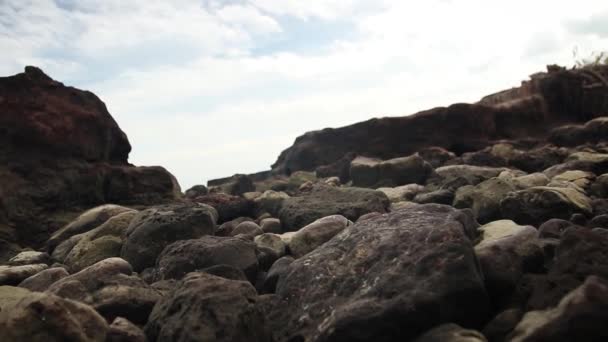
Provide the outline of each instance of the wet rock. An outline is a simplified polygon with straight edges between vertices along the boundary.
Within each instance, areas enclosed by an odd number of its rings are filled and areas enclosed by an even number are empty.
[[[147,267],[153,266],[156,259],[163,249],[173,241],[196,238],[214,233],[217,219],[217,212],[209,206],[200,204],[173,205],[161,206],[144,210],[138,213],[131,222],[127,231],[126,238],[121,250],[121,257],[128,261],[136,271],[140,271]]]
[[[288,273],[278,281],[277,294],[287,303],[279,308],[285,317],[284,325],[276,332],[278,340],[298,339],[307,340],[389,341],[410,339],[443,322],[450,321],[467,326],[480,324],[488,314],[489,304],[471,242],[476,233],[476,224],[470,211],[461,211],[439,205],[417,205],[402,210],[368,218],[348,227],[325,244],[290,264]]]
[[[501,214],[504,218],[511,219],[520,224],[525,224],[538,225],[552,218],[569,219],[575,213],[591,214],[592,210],[591,202],[587,196],[573,189],[567,188],[545,187],[534,187],[527,189],[509,193],[500,203]]]
[[[261,309],[256,306],[257,294],[254,288],[247,282],[230,280],[203,273],[191,273],[171,292],[157,303],[144,330],[150,342],[159,341],[232,341],[271,342],[271,337],[265,326],[265,318]]]
[[[0,266],[0,285],[18,285],[22,281],[50,267],[46,264],[34,264],[32,265],[6,266]]]
[[[325,243],[347,227],[352,224],[348,219],[340,215],[332,215],[319,219],[297,231],[291,238],[288,247],[291,253],[295,258],[299,258]]]
[[[156,280],[168,279],[172,278],[176,279],[180,279],[188,273],[216,265],[224,264],[232,266],[243,271],[249,279],[255,280],[258,269],[258,262],[256,256],[256,245],[252,242],[238,238],[232,237],[203,236],[200,239],[176,241],[165,248],[158,258],[156,266]]]
[[[606,174],[600,175],[591,186],[589,192],[592,195],[598,197],[604,198],[608,198],[608,173]]]
[[[473,330],[461,328],[458,324],[447,323],[438,326],[428,331],[414,340],[414,342],[487,342],[487,339],[480,332]]]
[[[469,165],[451,165],[438,168],[435,170],[435,174],[429,179],[427,184],[437,189],[441,188],[455,190],[460,187],[466,185],[476,185],[483,181],[497,176],[502,172],[509,169],[503,168],[485,167]]]
[[[313,222],[320,218],[332,215],[342,215],[352,221],[365,214],[372,212],[386,212],[389,206],[389,199],[381,192],[372,190],[357,188],[339,188],[324,186],[316,186],[311,192],[305,195],[297,197],[292,197],[284,201],[279,216],[285,231],[293,231]]]
[[[36,274],[29,277],[21,282],[18,286],[32,291],[40,291],[38,292],[46,291],[52,284],[61,279],[70,275],[64,268],[60,267],[54,267],[42,271]]]
[[[413,183],[418,184],[424,184],[426,180],[433,170],[430,164],[429,164],[417,154],[411,156],[392,159],[383,161],[364,157],[357,157],[351,162],[350,175],[354,186],[375,188],[380,186],[389,187]]]
[[[516,327],[510,338],[512,342],[542,341],[604,341],[608,339],[608,332],[604,324],[608,321],[608,281],[599,277],[591,276],[586,279],[584,283],[564,297],[555,308],[542,311],[532,311],[527,313]]]
[[[560,219],[551,219],[541,224],[538,230],[540,238],[552,238],[559,239],[564,231],[568,228],[575,226],[572,222],[566,220]]]

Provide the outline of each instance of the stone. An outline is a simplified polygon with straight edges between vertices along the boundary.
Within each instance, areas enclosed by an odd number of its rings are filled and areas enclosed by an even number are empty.
[[[428,204],[432,203],[441,204],[451,204],[453,201],[455,196],[454,191],[446,189],[437,190],[425,193],[419,193],[414,197],[413,202],[421,204]]]
[[[456,324],[450,323],[446,323],[438,326],[428,331],[414,340],[414,342],[487,342],[487,340],[480,332],[473,330],[463,328]]]
[[[572,222],[566,220],[560,219],[551,219],[543,223],[542,223],[538,229],[540,238],[554,238],[559,239],[564,231],[568,228],[575,226]]]
[[[542,171],[548,169],[548,168],[562,163],[568,155],[568,149],[557,147],[549,144],[529,150],[510,159],[509,164],[519,169],[529,173],[533,173]]]
[[[202,272],[228,279],[242,281],[248,281],[247,277],[243,271],[233,266],[224,264],[216,265],[202,269],[201,272]]]
[[[261,220],[260,225],[261,228],[264,233],[269,233],[280,234],[283,232],[282,229],[281,222],[279,219],[275,218],[268,218]]]
[[[524,313],[518,307],[513,309],[508,309],[501,312],[497,315],[483,328],[482,332],[484,336],[486,336],[489,341],[496,342],[506,342],[507,338],[520,321]]]
[[[140,271],[147,267],[153,266],[158,255],[163,251],[164,247],[175,241],[196,238],[214,233],[218,215],[215,209],[207,205],[195,203],[193,204],[183,204],[160,206],[141,211],[132,220],[127,230],[126,239],[122,247],[120,255],[131,264],[135,271]]]
[[[226,279],[203,273],[192,273],[187,275],[177,287],[157,303],[144,330],[149,341],[236,341],[271,342],[271,337],[265,326],[265,316],[260,308],[256,304],[258,295],[252,285],[246,282]]]
[[[543,341],[604,341],[608,339],[608,332],[604,324],[608,321],[608,283],[605,279],[594,276],[589,276],[584,283],[565,296],[556,307],[541,311],[531,311],[526,313],[514,330],[509,340],[514,342]]]
[[[516,177],[511,179],[512,183],[518,190],[522,190],[538,186],[545,186],[551,181],[545,174],[538,172],[532,174]]]
[[[413,183],[418,184],[424,184],[434,168],[417,154],[409,156],[382,161],[377,159],[368,158],[360,156],[356,158],[351,162],[350,175],[354,186],[375,188],[380,186],[391,187]]]
[[[22,250],[20,246],[15,243],[2,239],[0,239],[0,264],[4,264],[5,263],[20,252]]]
[[[431,147],[424,148],[418,151],[418,154],[434,168],[438,168],[444,164],[448,161],[456,157],[455,154],[443,148],[439,147],[435,147],[431,146]]]
[[[596,174],[603,174],[608,172],[608,154],[595,153],[589,152],[576,152],[569,155],[562,164],[555,165],[544,170],[543,173],[552,178],[564,172],[573,170],[590,172]]]
[[[428,204],[419,205],[382,215],[373,216],[348,227],[325,244],[290,264],[288,273],[278,281],[276,293],[285,303],[276,308],[284,319],[281,327],[274,327],[276,340],[305,340],[382,341],[409,340],[446,321],[469,326],[481,324],[489,314],[489,302],[471,242],[475,237],[477,225],[469,210],[459,211],[447,206]]]
[[[126,319],[121,317],[117,317],[110,325],[107,334],[106,338],[106,342],[146,342],[147,340],[145,335],[142,330],[131,322]]]
[[[11,286],[2,285],[4,286],[0,286],[0,312],[8,309],[14,306],[18,302],[24,298],[28,297],[31,292],[27,289]]]
[[[30,292],[20,300],[0,310],[0,340],[4,341],[19,342],[81,341],[104,342],[106,337],[108,327],[104,319],[91,307],[81,303],[45,293]]]
[[[215,234],[215,235],[220,236],[231,236],[232,232],[240,223],[250,221],[248,222],[253,222],[253,219],[252,219],[248,217],[240,217],[223,223],[216,229]]]
[[[17,266],[21,265],[38,264],[50,264],[50,256],[46,252],[30,251],[24,251],[11,258],[8,262],[9,265]]]
[[[326,185],[333,186],[337,187],[341,185],[341,181],[339,177],[335,176],[331,177],[330,177],[324,180],[324,182]]]
[[[353,223],[343,216],[339,215],[333,215],[319,219],[297,231],[293,236],[288,244],[289,251],[295,258],[299,258],[312,251],[326,242]]]
[[[577,170],[569,170],[571,171],[566,171],[558,175],[554,176],[551,180],[553,182],[567,182],[575,184],[576,186],[584,191],[589,187],[595,178],[596,178],[594,173]]]
[[[564,146],[572,146],[583,145],[587,143],[596,143],[600,141],[605,140],[608,135],[608,121],[606,117],[600,117],[589,121],[583,125],[568,125],[557,127],[550,132],[549,140],[557,145]]]
[[[259,197],[255,199],[256,212],[267,212],[274,216],[277,216],[280,210],[282,204],[284,200],[290,197],[287,193],[279,191],[267,190]]]
[[[500,203],[501,214],[503,218],[511,219],[520,224],[525,224],[538,225],[552,218],[568,219],[575,213],[581,213],[586,215],[590,215],[593,209],[589,198],[583,194],[573,189],[568,188],[546,187],[534,187],[527,189],[509,193]]]
[[[386,212],[389,206],[389,201],[385,194],[379,191],[357,188],[316,186],[311,192],[302,196],[285,199],[279,214],[279,218],[283,225],[284,231],[293,231],[303,227],[311,223],[320,218],[332,215],[341,215],[353,221],[362,215],[372,212]]]
[[[29,290],[34,291],[42,292],[47,290],[52,284],[61,279],[70,275],[64,268],[60,267],[54,267],[42,271],[23,280],[18,286]]]
[[[50,267],[46,264],[34,264],[32,265],[6,266],[0,266],[0,285],[18,285],[22,281]]]
[[[459,188],[456,192],[454,197],[453,206],[457,208],[471,208],[477,219],[480,223],[486,223],[501,218],[501,210],[500,203],[509,193],[517,189],[510,181],[498,178],[491,178],[472,187],[467,186]]]
[[[208,188],[204,185],[196,185],[188,189],[185,193],[185,197],[191,199],[193,199],[197,197],[207,195],[209,191],[208,192]]]
[[[435,174],[427,181],[427,188],[430,184],[430,189],[444,189],[455,190],[460,187],[466,185],[476,185],[485,180],[498,176],[502,172],[508,170],[507,168],[486,167],[470,165],[451,165],[435,169]]]
[[[258,262],[256,256],[256,245],[252,242],[240,238],[232,237],[204,236],[198,239],[177,241],[167,246],[159,256],[156,265],[156,280],[171,279],[180,279],[190,272],[221,264],[229,265],[241,270],[246,274],[249,279],[255,280],[258,270]]]
[[[264,233],[260,226],[254,222],[250,221],[246,221],[239,224],[231,231],[230,236],[236,236],[240,234],[246,235],[254,237],[260,235]]]
[[[604,215],[599,215],[594,217],[593,219],[588,222],[587,226],[590,228],[594,228],[599,227],[604,228],[608,228],[608,214],[602,214]]]
[[[221,224],[240,217],[255,217],[255,211],[254,202],[241,197],[220,193],[212,193],[207,195],[198,197],[192,201],[205,204],[206,204],[212,207],[217,211],[218,215],[217,223]]]
[[[608,198],[608,173],[600,175],[590,187],[589,193],[594,196],[604,198]]]
[[[255,237],[254,240],[255,243],[258,248],[268,248],[272,250],[278,257],[283,257],[286,253],[286,249],[287,247],[279,235],[270,233],[265,233]]]
[[[48,249],[52,252],[55,248],[58,245],[72,236],[92,230],[105,222],[113,216],[117,215],[124,212],[132,211],[132,209],[118,205],[108,204],[93,208],[84,212],[73,221],[53,234],[48,241],[47,244]]]
[[[383,191],[389,199],[391,203],[394,203],[403,201],[412,200],[416,195],[424,190],[424,186],[416,184],[407,184],[409,185],[397,186],[399,187],[389,188],[385,187],[376,189],[379,191]]]
[[[261,287],[261,293],[275,293],[277,283],[281,277],[285,276],[289,270],[289,266],[295,259],[290,256],[284,256],[275,261],[270,268],[266,274]]]

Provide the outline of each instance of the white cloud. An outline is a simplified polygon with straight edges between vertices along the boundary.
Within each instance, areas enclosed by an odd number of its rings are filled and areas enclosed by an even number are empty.
[[[589,13],[608,10],[604,1],[580,0],[575,7],[567,1],[512,1],[507,3],[485,2],[480,0],[450,1],[433,0],[421,3],[388,1],[336,0],[293,1],[289,0],[211,1],[204,3],[195,0],[161,1],[64,1],[61,9],[49,1],[25,2],[10,0],[0,6],[0,48],[10,53],[0,55],[0,72],[18,72],[24,63],[38,63],[56,79],[83,79],[101,72],[95,68],[112,68],[75,85],[92,90],[104,100],[134,146],[130,161],[142,165],[161,164],[176,174],[184,188],[211,178],[267,169],[281,150],[289,146],[297,136],[309,130],[345,125],[375,116],[403,115],[436,106],[475,101],[489,93],[519,84],[523,78],[551,63],[572,64],[572,48],[578,45],[582,54],[608,46],[608,38],[571,29],[572,22],[596,23]],[[289,48],[306,39],[323,41],[324,46],[307,47],[305,51]],[[332,31],[332,25],[346,25],[353,33],[344,37]],[[288,40],[285,48],[271,48],[275,35]],[[319,24],[327,24],[327,31],[318,31]]]

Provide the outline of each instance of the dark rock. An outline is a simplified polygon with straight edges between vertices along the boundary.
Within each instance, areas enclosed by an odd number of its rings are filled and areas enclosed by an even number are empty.
[[[476,185],[484,181],[497,176],[504,171],[509,171],[505,168],[484,167],[471,165],[450,165],[435,169],[435,174],[428,179],[427,186],[430,189],[442,189],[455,190],[462,186],[469,185]]]
[[[538,229],[540,238],[554,238],[559,239],[564,231],[569,228],[575,225],[571,222],[566,220],[560,219],[550,219],[542,224]]]
[[[109,327],[105,342],[146,342],[146,337],[142,330],[138,327],[126,319],[121,317],[117,317],[112,323]]]
[[[438,326],[428,331],[414,340],[414,342],[487,342],[486,338],[481,333],[477,331],[463,328],[456,324],[450,323],[446,323]]]
[[[457,211],[445,205],[414,205],[414,206],[387,214],[366,218],[347,228],[325,244],[290,265],[287,274],[278,281],[277,293],[287,304],[278,308],[284,314],[284,325],[276,332],[278,340],[345,341],[383,341],[408,340],[443,322],[453,322],[467,326],[479,326],[486,318],[489,311],[489,302],[471,242],[477,226],[470,211]]]
[[[54,267],[42,271],[23,280],[18,286],[32,291],[36,291],[40,292],[45,291],[54,283],[59,280],[70,275],[64,268],[60,267]]]
[[[567,171],[581,171],[590,172],[594,174],[600,174],[608,173],[608,154],[585,152],[575,152],[577,153],[570,154],[562,164],[555,165],[543,171],[549,178],[552,178]]]
[[[462,154],[461,158],[463,164],[472,165],[491,167],[503,167],[508,166],[508,160],[500,156],[493,155],[489,148],[480,151],[470,152]]]
[[[457,208],[471,208],[477,219],[480,223],[487,223],[501,218],[501,210],[500,203],[509,193],[516,190],[512,182],[504,179],[496,178],[492,178],[484,181],[473,187],[467,186],[459,188],[455,194],[453,206]]]
[[[241,174],[237,174],[233,176],[228,178],[213,180],[208,181],[208,187],[216,187],[219,191],[229,195],[240,196],[247,192],[255,191],[255,187],[252,180],[249,176]]]
[[[225,222],[220,225],[215,231],[215,235],[220,236],[231,236],[232,232],[240,223],[245,222],[253,222],[253,219],[246,217],[240,217],[229,221]]]
[[[260,196],[254,200],[256,209],[256,213],[261,213],[265,212],[270,214],[273,216],[278,216],[282,204],[284,200],[290,197],[289,195],[283,192],[279,192],[271,190],[266,191]]]
[[[159,341],[242,341],[261,342],[272,341],[270,335],[265,326],[265,318],[262,310],[256,306],[257,294],[254,288],[247,282],[230,280],[203,273],[191,273],[171,292],[157,303],[144,330],[150,342]]]
[[[526,151],[514,157],[509,161],[510,165],[529,173],[540,172],[552,166],[562,163],[568,155],[568,150],[564,148],[560,148],[549,145],[544,145],[544,146]]]
[[[589,276],[584,283],[564,297],[555,308],[542,311],[535,311],[527,312],[521,321],[515,328],[509,340],[515,342],[550,341],[562,342],[571,341],[606,341],[608,337],[608,331],[605,325],[608,320],[608,283],[605,279],[594,276]]]
[[[599,227],[604,228],[608,228],[608,214],[602,214],[604,215],[599,215],[590,220],[587,225],[590,228],[594,228]]]
[[[175,241],[180,240],[196,238],[214,233],[217,219],[217,212],[212,208],[206,205],[194,203],[195,204],[182,204],[161,206],[144,210],[138,213],[131,222],[127,231],[126,238],[121,251],[121,257],[128,261],[136,271],[140,271],[147,267],[153,266],[158,255],[163,251],[164,247]]]
[[[323,244],[328,241],[347,227],[353,223],[346,218],[340,215],[332,215],[317,220],[295,232],[288,243],[289,250],[292,256],[299,258],[312,251]]]
[[[520,224],[525,224],[538,225],[552,218],[568,219],[575,213],[582,213],[586,215],[590,215],[593,209],[591,205],[591,201],[583,194],[571,188],[543,187],[534,187],[527,189],[509,193],[500,203],[501,214],[503,218],[511,219]]]
[[[294,260],[294,258],[290,256],[284,256],[275,261],[270,268],[266,274],[262,284],[261,293],[275,293],[277,283],[281,277],[285,276],[289,270],[289,266]]]
[[[17,285],[24,280],[48,268],[48,264],[35,264],[31,265],[9,266],[0,266],[0,285]]]
[[[444,165],[447,161],[452,159],[456,157],[455,154],[443,148],[439,147],[434,147],[430,147],[424,148],[418,151],[418,154],[434,168],[440,167],[440,166]]]
[[[3,264],[7,262],[11,258],[16,255],[21,251],[21,247],[14,243],[1,239],[0,240],[0,264]]]
[[[408,184],[424,184],[426,180],[433,170],[430,164],[425,161],[417,154],[414,155],[382,161],[363,157],[358,157],[351,162],[350,175],[354,186],[375,188],[383,186],[386,187],[391,187]]]
[[[180,279],[187,273],[213,266],[223,264],[232,266],[243,271],[250,280],[255,280],[258,269],[258,262],[256,256],[256,247],[254,243],[243,239],[231,237],[204,236],[198,239],[177,241],[167,246],[158,257],[156,268],[156,280],[175,278]]]
[[[264,233],[262,229],[261,229],[259,225],[252,221],[244,221],[236,226],[230,233],[230,236],[236,236],[240,234],[242,234],[250,236],[255,236],[260,235]]]
[[[385,194],[379,191],[357,188],[340,188],[325,186],[316,186],[311,192],[305,195],[297,197],[292,197],[284,200],[279,216],[285,231],[291,231],[296,230],[320,218],[332,215],[342,215],[352,221],[356,221],[358,217],[371,212],[386,212],[389,205],[389,201]]]
[[[569,125],[557,127],[550,132],[549,141],[560,146],[574,146],[583,145],[587,143],[597,143],[601,141],[606,141],[608,136],[608,117],[600,117],[589,121],[583,125]]]
[[[596,178],[595,182],[590,186],[590,190],[589,191],[590,195],[591,195],[602,198],[608,198],[608,174],[603,174]]]
[[[43,252],[31,251],[24,251],[12,257],[8,262],[8,265],[18,266],[20,265],[41,264],[50,264],[50,257],[47,253]]]
[[[104,319],[90,306],[74,301],[65,299],[49,294],[37,292],[32,292],[22,289],[20,290],[30,292],[17,301],[3,307],[0,311],[0,341],[23,342],[66,341],[105,341],[108,327]]]
[[[216,265],[202,269],[201,272],[202,272],[228,279],[240,281],[248,281],[247,277],[243,271],[233,266],[224,264],[219,264],[221,265]]]
[[[206,204],[216,209],[219,215],[218,222],[219,224],[241,217],[255,217],[254,202],[241,197],[219,193],[215,193],[195,198],[193,201]]]
[[[203,196],[208,194],[208,188],[204,185],[196,185],[188,189],[185,193],[185,197],[191,199],[193,199],[197,197]]]
[[[438,204],[448,204],[448,205],[452,204],[454,197],[454,191],[445,189],[441,189],[433,191],[427,193],[423,193],[417,194],[412,201],[421,204],[435,203]]]
[[[494,342],[507,342],[507,336],[510,334],[520,321],[524,313],[519,309],[515,308],[506,310],[500,313],[495,317],[486,325],[482,331],[489,341]]]

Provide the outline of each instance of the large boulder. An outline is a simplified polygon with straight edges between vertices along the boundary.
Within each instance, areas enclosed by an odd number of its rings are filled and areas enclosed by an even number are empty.
[[[218,216],[217,211],[208,205],[195,203],[191,204],[180,204],[160,206],[141,211],[133,218],[127,230],[126,239],[121,250],[121,257],[128,261],[136,271],[140,271],[147,267],[153,266],[156,259],[166,246],[175,241],[196,238],[214,233]]]
[[[500,203],[500,210],[503,218],[510,219],[520,224],[529,224],[537,226],[546,221],[553,218],[569,219],[573,214],[578,213],[586,215],[590,215],[593,210],[590,199],[582,193],[572,188],[548,187],[533,187],[527,189],[509,193]]]
[[[396,158],[384,161],[363,157],[357,157],[351,162],[350,175],[354,186],[365,187],[377,187],[382,186],[387,187],[391,187],[413,183],[418,184],[424,184],[426,180],[433,170],[432,166],[423,159],[417,154],[406,157]]]
[[[560,342],[579,341],[608,341],[608,331],[605,326],[608,321],[608,283],[606,279],[594,276],[589,276],[584,283],[564,297],[555,308],[539,311],[531,311],[527,313],[516,327],[509,340],[515,342],[550,341]]]
[[[256,256],[256,245],[250,241],[236,237],[204,236],[198,239],[177,241],[167,246],[158,257],[156,268],[156,276],[157,280],[169,279],[181,279],[188,273],[221,264],[232,266],[244,272],[250,280],[255,280],[258,269],[258,262]]]
[[[247,282],[226,279],[203,273],[191,273],[160,301],[156,305],[145,328],[145,332],[150,342],[163,341],[169,342],[174,341],[237,341],[268,342],[272,341],[270,335],[265,326],[265,318],[263,312],[256,304],[258,297],[255,289]]]
[[[108,327],[106,321],[94,309],[87,305],[53,295],[37,292],[30,292],[23,289],[19,290],[28,292],[21,299],[3,307],[0,311],[0,340],[15,342],[59,342],[63,341],[86,342],[105,342]],[[0,303],[2,300],[2,291],[0,291]]]
[[[412,206],[386,214],[370,216],[345,229],[325,244],[290,264],[287,273],[279,279],[276,292],[285,302],[276,308],[284,317],[284,323],[276,327],[277,340],[334,341],[383,341],[408,340],[443,322],[454,322],[468,327],[481,325],[489,312],[489,303],[471,240],[475,238],[477,224],[469,211],[456,210],[447,206],[430,204]]]
[[[66,86],[51,79],[36,67],[26,67],[25,72],[14,76],[0,78],[0,163],[0,223],[9,222],[16,232],[20,245],[38,247],[55,231],[70,221],[74,215],[94,206],[106,203],[131,204],[146,204],[161,203],[179,198],[181,193],[175,177],[161,167],[136,167],[128,163],[127,158],[131,148],[127,137],[109,113],[104,103],[93,93]]]
[[[378,212],[382,213],[386,212],[389,206],[389,201],[385,194],[379,191],[359,188],[340,188],[325,186],[315,186],[311,192],[298,197],[292,197],[284,200],[279,215],[285,231],[294,231],[323,217],[334,215],[341,215],[352,221],[356,221],[362,215],[373,212]]]

